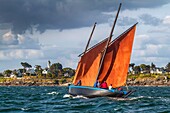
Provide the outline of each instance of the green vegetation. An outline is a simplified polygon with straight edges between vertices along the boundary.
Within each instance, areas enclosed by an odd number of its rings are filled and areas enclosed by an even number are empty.
[[[31,68],[32,66],[26,62],[21,62],[21,65],[25,68]]]
[[[129,85],[168,85],[169,87],[170,83],[170,63],[169,63],[164,67],[155,67],[157,66],[153,63],[151,63],[151,65],[142,64],[134,66],[136,65],[134,63],[130,63],[132,64],[129,64],[129,69],[127,83]]]
[[[23,67],[23,69],[7,70],[6,70],[2,73],[0,73],[0,83],[1,85],[5,84],[24,85],[52,85],[57,84],[55,85],[68,83],[72,82],[75,74],[75,70],[69,67],[63,67],[61,63],[53,63],[52,65],[50,61],[48,61],[48,63],[49,65],[43,69],[40,65],[35,65],[33,70],[32,66],[28,63],[26,62],[21,62],[21,64]],[[152,81],[157,81],[161,80],[166,81],[170,79],[170,63],[169,63],[164,67],[166,68],[160,67],[162,68],[156,67],[156,65],[152,63],[151,64],[151,65],[142,64],[138,65],[136,65],[133,63],[129,64],[128,80],[133,81],[145,81],[149,80]]]
[[[128,78],[132,79],[141,78],[158,78],[160,76],[166,76],[169,80],[170,78],[170,74],[130,74],[129,73]]]
[[[67,83],[72,82],[74,74],[75,74],[75,70],[71,68],[68,67],[64,68],[63,67],[61,63],[55,63],[51,65],[51,63],[52,62],[48,61],[49,66],[43,69],[40,65],[35,65],[33,69],[32,67],[29,63],[25,62],[21,62],[21,64],[23,67],[23,69],[7,70],[6,70],[2,73],[0,73],[0,84],[3,85],[5,84],[10,85],[10,84],[17,85],[55,85]]]

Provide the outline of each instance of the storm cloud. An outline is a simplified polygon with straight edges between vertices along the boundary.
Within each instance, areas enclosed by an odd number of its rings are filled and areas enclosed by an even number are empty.
[[[48,29],[57,29],[61,30],[65,29],[78,28],[82,27],[91,26],[94,22],[103,23],[108,22],[108,17],[106,17],[110,15],[106,15],[102,12],[112,12],[117,10],[119,3],[117,0],[84,0],[0,0],[0,29],[7,29],[7,28],[11,29],[14,34],[21,34],[26,33],[24,32],[28,30],[32,33],[34,28],[35,29],[41,33]],[[144,0],[140,1],[132,0],[130,1],[122,1],[124,6],[121,10],[125,10],[127,8],[130,10],[135,10],[138,8],[149,8],[160,7],[170,1],[168,0]]]

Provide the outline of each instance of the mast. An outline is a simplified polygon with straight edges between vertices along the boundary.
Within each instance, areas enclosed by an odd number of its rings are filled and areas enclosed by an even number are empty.
[[[108,47],[111,40],[112,36],[116,23],[120,10],[122,4],[120,3],[117,14],[116,13],[116,17],[113,24],[109,37],[106,45],[104,51],[103,55],[101,59],[101,61],[98,72],[96,77],[96,81],[97,80],[101,70],[104,60],[106,53]]]
[[[95,23],[93,27],[92,31],[89,38],[88,42],[84,51],[81,55],[77,56],[79,57],[83,54],[85,54],[87,50],[91,39],[95,28],[97,23],[95,21]],[[80,62],[79,62],[76,68],[76,70],[77,70]],[[74,77],[74,80],[72,81],[74,81],[76,77]],[[80,58],[80,60],[81,60],[81,59]]]
[[[96,24],[96,21],[94,25],[91,33],[88,41],[86,47],[84,51],[84,54],[86,52],[88,47],[93,34],[95,28],[97,23]]]

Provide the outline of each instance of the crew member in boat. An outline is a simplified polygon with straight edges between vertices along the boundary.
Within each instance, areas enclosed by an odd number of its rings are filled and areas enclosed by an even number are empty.
[[[94,85],[94,87],[100,87],[100,82],[101,81],[97,80]]]
[[[108,86],[105,80],[100,86],[100,88],[107,89],[108,89]]]
[[[120,87],[116,88],[119,90],[117,91],[121,91],[124,90]]]
[[[81,81],[80,79],[76,85],[78,86],[81,86]]]
[[[109,89],[110,90],[112,90],[113,89],[112,84],[110,84]]]

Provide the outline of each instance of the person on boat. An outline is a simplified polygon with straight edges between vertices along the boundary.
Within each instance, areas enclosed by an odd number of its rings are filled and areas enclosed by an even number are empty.
[[[97,80],[94,85],[94,87],[100,87],[100,83],[99,80]]]
[[[100,86],[100,88],[107,89],[108,89],[108,86],[105,80]]]
[[[99,81],[96,81],[93,87],[97,87],[97,82]]]
[[[123,89],[120,87],[118,87],[118,91],[122,91]]]
[[[97,85],[98,89],[100,86],[100,81],[98,80]]]
[[[110,84],[109,89],[110,90],[112,90],[113,89],[112,84]]]
[[[81,86],[81,81],[80,79],[76,85],[78,86]]]

